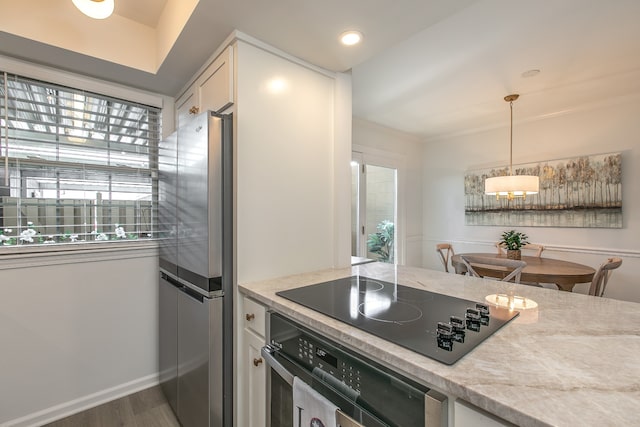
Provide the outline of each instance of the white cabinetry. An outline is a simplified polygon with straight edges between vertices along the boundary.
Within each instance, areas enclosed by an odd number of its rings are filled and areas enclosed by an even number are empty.
[[[266,422],[266,368],[260,352],[265,343],[265,328],[266,312],[264,307],[252,300],[244,297],[242,315],[244,319],[244,327],[242,333],[242,342],[240,360],[242,365],[240,369],[243,373],[240,394],[242,401],[242,410],[238,414],[240,425],[248,427],[264,427]]]
[[[197,109],[199,104],[196,100],[196,92],[194,86],[191,86],[181,97],[176,100],[175,105],[176,112],[175,113],[175,118],[176,128],[180,126],[185,124],[193,115],[197,114]]]
[[[233,46],[228,46],[216,58],[199,76],[195,81],[178,99],[175,104],[176,112],[176,122],[178,126],[185,123],[189,117],[203,111],[209,110],[221,112],[234,103],[233,68]]]
[[[454,427],[515,427],[515,425],[508,422],[478,408],[462,400],[459,399],[454,402]]]

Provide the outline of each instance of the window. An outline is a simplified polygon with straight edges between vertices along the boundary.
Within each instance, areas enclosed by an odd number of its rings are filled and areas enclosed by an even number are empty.
[[[153,238],[157,192],[157,149],[160,136],[160,109],[6,73],[0,73],[0,245],[25,245]]]

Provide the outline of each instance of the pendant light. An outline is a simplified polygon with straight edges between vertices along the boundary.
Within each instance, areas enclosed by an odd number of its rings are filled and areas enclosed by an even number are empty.
[[[113,13],[114,9],[114,0],[72,0],[73,4],[83,13],[88,16],[95,19],[104,19],[108,17]]]
[[[504,100],[510,103],[511,118],[510,125],[510,151],[509,176],[490,177],[485,180],[485,194],[493,196],[498,200],[502,197],[511,200],[518,197],[526,198],[527,194],[537,194],[539,190],[539,177],[530,175],[513,175],[512,156],[513,134],[513,102],[518,99],[519,94],[513,94],[505,97]]]

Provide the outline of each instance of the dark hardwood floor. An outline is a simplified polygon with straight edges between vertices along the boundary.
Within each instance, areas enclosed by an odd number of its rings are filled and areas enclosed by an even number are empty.
[[[180,427],[179,423],[175,417],[159,386],[155,386],[79,413],[46,425],[46,427],[115,427],[119,426],[128,427]]]

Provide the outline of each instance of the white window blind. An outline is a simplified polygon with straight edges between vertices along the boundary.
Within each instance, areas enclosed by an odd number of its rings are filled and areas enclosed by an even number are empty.
[[[157,196],[157,149],[160,136],[160,109],[7,73],[0,73],[0,245],[23,245],[140,239],[153,237]]]

